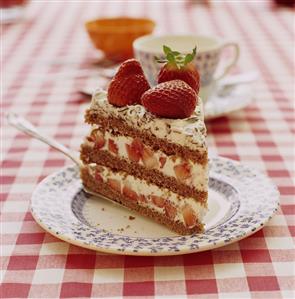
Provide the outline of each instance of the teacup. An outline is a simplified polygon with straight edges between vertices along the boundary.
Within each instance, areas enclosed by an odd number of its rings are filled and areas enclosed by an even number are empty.
[[[184,54],[190,53],[195,46],[197,47],[197,53],[193,63],[195,63],[200,75],[201,84],[200,95],[204,101],[208,99],[217,81],[224,77],[237,62],[239,55],[239,47],[237,43],[224,41],[219,38],[210,36],[182,35],[148,35],[137,39],[136,39],[133,44],[134,55],[140,62],[147,78],[151,85],[156,85],[157,75],[162,65],[155,61],[155,57],[164,58],[163,49],[163,45],[166,45],[175,50]],[[217,66],[221,60],[222,52],[227,48],[233,48],[231,58],[228,58],[221,71]]]

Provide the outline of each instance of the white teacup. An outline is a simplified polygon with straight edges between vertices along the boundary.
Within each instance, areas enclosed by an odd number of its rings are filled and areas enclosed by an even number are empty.
[[[201,83],[200,95],[205,101],[209,97],[214,85],[216,84],[216,81],[224,77],[237,62],[239,55],[239,47],[237,43],[233,42],[226,42],[216,37],[206,36],[184,35],[149,35],[138,38],[134,41],[133,46],[135,56],[140,62],[147,78],[151,85],[155,85],[157,80],[158,73],[162,65],[155,61],[155,57],[164,58],[163,45],[167,45],[173,50],[180,52],[184,54],[191,53],[193,48],[197,46],[197,53],[194,62],[199,72]],[[220,58],[224,49],[229,47],[233,48],[232,57],[228,59],[223,67],[217,71],[217,67],[221,59]]]

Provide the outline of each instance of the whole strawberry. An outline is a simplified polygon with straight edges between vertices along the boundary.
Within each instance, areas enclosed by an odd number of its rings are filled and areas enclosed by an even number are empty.
[[[161,83],[150,89],[143,94],[141,101],[144,107],[149,111],[157,116],[168,118],[184,118],[188,117],[192,114],[195,109],[197,102],[197,96],[194,90],[187,84],[181,80],[174,80],[162,83]]]
[[[192,53],[185,55],[183,55],[177,51],[173,51],[168,47],[164,45],[163,50],[166,56],[166,60],[155,58],[160,63],[166,63],[161,69],[158,75],[158,83],[166,82],[177,79],[185,81],[194,91],[198,94],[200,86],[200,77],[198,72],[196,68],[192,62],[196,54],[196,48],[193,49]]]
[[[143,72],[141,66],[137,60],[133,59],[129,59],[122,63],[118,71],[111,81],[108,88],[108,99],[109,103],[119,107],[135,104],[140,104],[140,100],[143,93],[150,88],[149,84],[146,79]]]

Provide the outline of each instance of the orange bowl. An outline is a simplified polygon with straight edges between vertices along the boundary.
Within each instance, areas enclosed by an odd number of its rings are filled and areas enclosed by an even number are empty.
[[[135,39],[141,36],[149,34],[153,32],[155,26],[155,22],[149,19],[141,18],[117,17],[119,18],[105,18],[89,21],[85,24],[88,34],[94,46],[98,49],[102,50],[107,58],[114,61],[118,62],[123,61],[129,58],[133,57],[133,53],[132,44]]]

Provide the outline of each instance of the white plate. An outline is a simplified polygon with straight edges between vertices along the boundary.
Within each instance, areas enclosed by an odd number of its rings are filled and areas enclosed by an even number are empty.
[[[231,91],[225,96],[218,95],[217,92],[213,93],[210,97],[205,104],[205,119],[207,120],[212,119],[226,115],[230,113],[244,108],[253,102],[253,92],[252,83],[246,84],[240,84],[233,87]],[[93,87],[95,86],[97,87],[97,79],[89,79],[87,83],[84,87],[80,89],[80,92],[86,95],[91,96],[96,88]]]
[[[279,202],[279,194],[277,189],[268,178],[262,174],[239,163],[225,158],[216,157],[211,159],[210,166],[209,199],[209,212],[204,220],[206,229],[205,233],[182,236],[177,235],[163,226],[109,201],[88,195],[83,191],[77,167],[71,166],[51,175],[43,180],[37,187],[33,194],[31,202],[31,211],[35,219],[45,230],[59,238],[73,244],[83,247],[105,252],[130,255],[176,255],[208,250],[232,243],[248,236],[261,229],[277,210]]]

